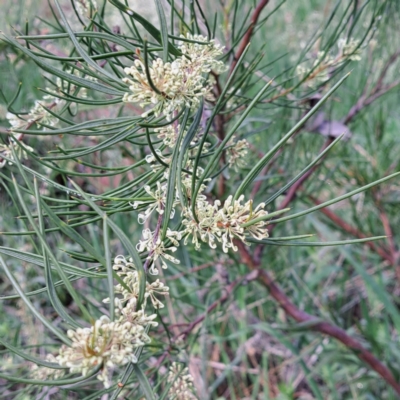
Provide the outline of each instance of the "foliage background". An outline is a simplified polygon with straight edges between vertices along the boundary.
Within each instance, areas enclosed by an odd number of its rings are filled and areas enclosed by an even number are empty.
[[[207,308],[219,299],[229,285],[248,271],[241,255],[230,257],[213,252],[198,252],[182,248],[179,255],[182,263],[178,266],[171,265],[164,278],[170,287],[171,297],[161,316],[169,325],[170,335],[177,335],[185,323],[190,323],[205,312],[206,317],[171,354],[171,358],[188,363],[199,398],[266,399],[322,398],[327,399],[394,399],[396,395],[379,376],[368,368],[347,348],[333,339],[311,331],[310,325],[293,323],[258,281],[237,286],[231,298],[208,313]],[[400,231],[399,210],[400,188],[398,178],[329,207],[330,212],[320,211],[276,226],[274,236],[287,236],[308,233],[316,235],[318,242],[349,239],[354,237],[388,235],[387,239],[372,244],[325,247],[266,246],[261,261],[262,268],[267,269],[297,307],[340,326],[357,339],[390,368],[396,379],[400,380],[400,348],[396,323],[399,319],[400,268],[399,245]],[[315,173],[298,190],[290,205],[293,213],[308,208],[318,201],[325,201],[399,170],[400,136],[400,93],[398,85],[370,105],[363,107],[348,123],[353,137],[337,144]],[[272,63],[262,72],[271,77],[277,77],[296,61],[308,40],[337,4],[332,1],[303,0],[284,3],[254,35],[247,59],[257,56],[263,44],[264,63]],[[363,49],[362,62],[351,64],[352,73],[324,108],[326,121],[343,121],[363,94],[365,87],[373,88],[387,60],[400,49],[399,35],[400,9],[396,1],[386,1],[387,6],[373,40]],[[280,99],[277,103],[261,107],[249,116],[238,132],[252,143],[251,156],[257,160],[257,152],[264,153],[304,115],[304,106]],[[258,199],[268,198],[316,156],[327,139],[309,126],[287,144],[282,154],[259,180]],[[11,96],[22,81],[16,109],[28,109],[41,94],[36,88],[46,86],[41,73],[29,59],[16,62],[14,54],[3,46],[0,61],[1,91]],[[21,299],[0,301],[0,334],[11,343],[28,347],[44,343],[44,327],[31,316]],[[23,18],[38,15],[44,19],[50,18],[46,3],[21,1],[9,4],[3,1],[2,8],[11,8],[0,16],[0,27],[7,31],[10,23],[23,30]],[[26,229],[15,195],[2,187],[0,193],[0,227],[3,232],[20,232]],[[38,266],[11,257],[6,260],[25,291],[33,291],[45,285]],[[110,168],[128,164],[141,157],[134,149],[120,145],[93,160]],[[87,192],[95,194],[118,187],[126,178],[117,177],[77,178],[76,182]],[[43,155],[60,143],[67,147],[82,146],[75,139],[54,137],[39,139],[32,136],[26,142]],[[107,288],[95,279],[85,278],[76,282],[76,287],[96,306]],[[211,14],[215,8],[221,14],[219,39],[229,46],[229,14],[222,15],[235,2],[218,4],[209,0],[204,8]],[[78,247],[59,231],[48,238],[50,246],[58,250],[59,261],[72,262],[66,251],[79,251]],[[140,236],[135,212],[128,212],[113,219],[136,244]],[[4,388],[0,398],[31,398],[31,387],[6,382],[0,378],[0,383]],[[29,242],[24,236],[1,235],[0,246],[32,252],[37,242]],[[78,120],[83,120],[116,115],[117,109],[112,107],[96,110],[88,106],[79,108]],[[80,231],[97,250],[102,250],[101,226],[92,224]],[[0,362],[2,370],[16,375],[27,366],[4,352]],[[147,361],[154,382],[162,381],[166,366],[156,367],[161,351]],[[43,195],[66,198],[67,191],[44,183],[39,186]],[[386,71],[385,82],[396,82],[399,78],[399,61],[397,57]],[[35,307],[46,314],[52,312],[45,294],[33,297]],[[79,390],[57,389],[52,398],[80,398]],[[0,278],[1,294],[8,295],[14,293],[7,279]],[[120,243],[112,237],[113,254],[123,253]],[[0,113],[2,128],[7,128],[4,101]],[[69,185],[52,171],[51,179],[62,185]],[[263,15],[272,11],[280,3],[272,0]],[[31,25],[32,31],[43,32],[38,20]],[[254,3],[249,0],[239,5],[246,11]],[[65,293],[64,304],[77,311]],[[85,145],[98,143],[96,138],[88,138]],[[254,93],[260,89],[261,82],[255,82]],[[285,198],[283,194],[273,204],[278,205]],[[356,36],[366,28],[362,22]],[[237,186],[233,176],[226,180]],[[42,398],[51,394],[43,390]],[[83,167],[78,172],[91,172]],[[28,160],[25,165],[36,167]],[[132,106],[128,112],[138,112]]]

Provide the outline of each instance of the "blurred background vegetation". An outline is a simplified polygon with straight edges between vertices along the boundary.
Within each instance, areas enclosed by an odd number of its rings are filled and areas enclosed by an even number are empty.
[[[267,269],[298,308],[332,322],[346,330],[389,367],[396,379],[400,383],[399,305],[400,281],[400,182],[397,178],[330,207],[291,221],[276,225],[272,237],[313,233],[319,242],[386,235],[386,239],[371,244],[324,247],[316,246],[266,246],[262,254],[261,268]],[[175,351],[175,356],[188,363],[200,399],[396,399],[396,395],[383,379],[362,363],[352,351],[328,336],[313,332],[307,324],[295,324],[259,282],[253,281],[237,288],[233,297],[217,306]],[[361,61],[347,64],[340,73],[351,72],[350,76],[316,117],[286,145],[284,151],[258,179],[257,201],[265,200],[315,158],[329,135],[340,135],[346,126],[349,134],[336,145],[313,175],[299,188],[289,206],[295,213],[400,170],[400,34],[400,2],[386,0],[379,19],[369,28],[368,10],[350,36],[362,40],[367,29],[371,34],[362,46]],[[331,17],[334,22],[325,29],[326,36],[338,25],[346,7],[363,7],[365,2],[318,0],[278,1],[272,0],[261,16],[274,12],[255,32],[247,59],[264,53],[259,79],[252,80],[254,94],[272,76],[285,89],[289,84],[282,76],[307,54],[316,54],[324,42],[317,34]],[[215,252],[196,252],[182,247],[180,252],[181,265],[171,265],[164,278],[170,288],[171,296],[161,317],[170,324],[170,335],[177,335],[182,324],[189,323],[204,312],[239,275],[245,275],[247,270],[238,254],[228,256]],[[322,91],[310,88],[262,105],[244,121],[238,134],[251,142],[250,155],[256,160],[258,152],[263,153],[299,120]],[[47,86],[42,73],[32,61],[17,53],[4,42],[0,42],[0,88],[5,98],[0,99],[0,124],[3,132],[8,128],[6,103],[13,97],[21,81],[21,92],[13,107],[18,110],[28,110],[42,94],[38,89]],[[15,345],[36,346],[44,342],[43,326],[34,319],[20,299],[8,299],[0,302],[0,335]],[[29,33],[44,34],[52,29],[42,21],[53,21],[47,3],[41,0],[2,1],[1,7],[0,29],[12,34],[12,27],[23,32],[29,20]],[[210,16],[218,10],[217,37],[227,48],[231,47],[232,14],[237,4],[238,21],[247,21],[252,1],[220,1],[204,0],[205,9]],[[5,233],[26,231],[27,227],[14,193],[2,185],[0,189],[0,230]],[[81,399],[85,396],[67,388],[32,394],[30,387],[9,383],[0,378],[0,399],[61,398]],[[37,265],[9,257],[8,262],[23,289],[30,292],[44,287],[44,280]],[[126,165],[144,156],[133,147],[120,144],[105,153],[93,155],[93,160],[107,167]],[[75,178],[84,191],[96,194],[114,188],[130,179],[129,175],[123,176]],[[31,135],[25,142],[42,155],[61,144],[66,147],[81,147],[80,139],[49,136],[40,138]],[[80,248],[59,232],[53,232],[48,243],[59,251],[58,260],[85,266],[82,260],[71,260],[71,255]],[[76,285],[94,304],[107,294],[106,287],[89,278],[76,281]],[[0,246],[32,252],[37,243],[22,236],[2,234],[0,238]],[[48,197],[68,197],[66,177],[52,170],[50,178],[64,188],[42,184],[39,190]],[[136,243],[140,236],[135,212],[116,215],[115,221]],[[86,105],[79,108],[77,119],[82,121],[117,114],[118,108],[96,109]],[[99,226],[93,224],[82,228],[80,232],[97,250],[102,248]],[[6,351],[0,359],[0,370],[18,374],[22,364],[15,365]],[[51,307],[44,293],[31,297],[36,308],[51,316]],[[146,1],[131,0],[131,7],[138,6],[150,19],[154,11]],[[0,275],[1,295],[14,294],[10,283]],[[112,244],[116,255],[124,251],[115,239]],[[90,172],[89,168],[80,165],[71,167],[77,172]],[[84,145],[97,143],[99,137],[87,137]],[[272,203],[274,211],[284,198],[284,193]],[[13,167],[0,171],[6,178],[12,175]],[[44,169],[30,159],[24,165]],[[153,373],[162,376],[165,372],[162,367]],[[71,301],[65,293],[64,304],[69,305]],[[137,112],[134,107],[127,107],[128,112]],[[67,12],[70,6],[66,1],[63,6]],[[233,177],[226,175],[228,185]]]

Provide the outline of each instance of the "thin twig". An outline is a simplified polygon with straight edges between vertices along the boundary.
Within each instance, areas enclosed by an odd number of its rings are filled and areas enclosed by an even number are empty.
[[[255,9],[252,15],[250,25],[247,30],[240,43],[237,51],[234,56],[234,58],[231,65],[229,74],[231,74],[235,67],[237,63],[247,46],[250,42],[254,29],[257,23],[259,17],[261,13],[264,8],[269,2],[269,0],[261,0]]]
[[[371,353],[356,339],[348,335],[346,331],[339,327],[324,321],[322,323],[320,319],[299,309],[286,295],[281,288],[277,285],[269,274],[265,270],[260,268],[261,264],[255,262],[247,250],[243,243],[238,241],[237,244],[242,258],[242,262],[246,264],[250,269],[258,271],[258,280],[268,289],[270,294],[279,305],[281,306],[285,313],[299,323],[309,323],[309,329],[313,331],[325,334],[336,339],[346,346],[348,349],[352,350],[357,357],[372,368],[376,372],[400,395],[400,383],[398,383],[389,369],[377,358]]]
[[[212,311],[218,306],[222,304],[229,299],[230,295],[239,284],[244,284],[254,280],[258,278],[258,271],[255,267],[252,272],[248,274],[237,279],[226,287],[224,288],[224,292],[220,298],[215,301],[208,307],[206,312],[198,317],[189,324],[187,328],[180,332],[175,339],[181,338],[185,339],[191,333],[195,327],[201,323],[207,316]]]
[[[345,221],[330,209],[325,207],[319,210],[339,227],[346,232],[350,234],[355,237],[362,239],[369,237],[370,235],[365,234]],[[382,258],[392,264],[393,263],[393,259],[388,251],[382,247],[373,242],[366,242],[365,244],[373,251],[380,255]],[[316,206],[322,203],[317,199],[312,196],[308,196]]]
[[[377,99],[395,87],[400,85],[400,79],[390,84],[384,85],[383,83],[388,71],[390,67],[397,59],[400,55],[400,50],[398,50],[390,57],[382,69],[379,75],[377,82],[368,95],[366,89],[364,89],[363,93],[352,108],[350,110],[347,115],[344,119],[343,122],[345,125],[352,121],[358,113]]]

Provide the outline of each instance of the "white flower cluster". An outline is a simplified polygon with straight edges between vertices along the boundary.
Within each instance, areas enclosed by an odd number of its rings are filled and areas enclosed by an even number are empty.
[[[154,199],[149,205],[146,209],[144,213],[139,213],[138,219],[140,224],[144,224],[152,214],[156,210],[159,214],[163,214],[166,200],[167,192],[167,187],[166,183],[162,184],[158,181],[156,184],[158,189],[152,190],[150,186],[146,185],[144,187],[145,190],[150,197]],[[136,201],[131,204],[135,210],[141,205],[149,202],[143,201]],[[175,210],[172,208],[171,218],[173,218]]]
[[[343,56],[344,57],[352,61],[360,61],[362,52],[360,48],[360,41],[353,38],[348,39],[350,40],[342,39],[338,40],[338,47]]]
[[[59,97],[54,96],[51,94],[47,94],[40,100],[36,100],[32,108],[27,115],[27,118],[22,118],[15,114],[9,112],[5,115],[11,127],[9,129],[12,135],[9,145],[0,144],[0,169],[6,165],[6,161],[2,156],[12,159],[13,157],[11,147],[14,148],[19,158],[27,158],[27,153],[19,146],[14,141],[22,139],[23,133],[15,132],[18,130],[24,130],[28,129],[35,124],[39,128],[43,127],[43,130],[46,130],[46,126],[55,127],[60,120],[48,110],[61,109],[65,104],[65,100]],[[57,77],[56,84],[56,88],[46,88],[46,91],[59,95],[61,95],[65,92],[76,94],[78,88],[74,85]],[[82,87],[78,90],[82,98],[87,98],[87,89]],[[79,77],[82,76],[78,69],[65,71]],[[90,81],[96,81],[96,78],[84,74],[84,78]],[[31,147],[25,145],[26,149],[33,152]],[[13,164],[10,160],[9,164]]]
[[[122,309],[121,305],[128,303],[136,305],[139,294],[139,278],[138,273],[132,259],[126,260],[126,258],[122,256],[117,256],[114,261],[113,269],[117,271],[117,274],[123,278],[124,286],[121,284],[117,284],[114,289],[115,293],[122,295],[122,299],[115,298],[115,303],[118,308]],[[146,282],[146,288],[144,298],[145,298],[145,302],[143,306],[145,308],[147,304],[147,300],[149,299],[156,310],[164,307],[164,304],[155,296],[160,295],[164,296],[169,294],[169,288],[157,279],[157,280],[152,283]],[[104,299],[103,302],[109,302],[109,299]]]
[[[201,245],[200,241],[205,242],[212,248],[216,248],[216,242],[222,243],[222,249],[226,254],[230,248],[234,251],[238,250],[234,243],[234,239],[238,239],[246,243],[246,235],[248,234],[260,240],[268,237],[267,221],[262,220],[248,226],[246,225],[256,219],[267,215],[268,213],[264,210],[265,204],[261,202],[253,211],[253,203],[251,199],[242,205],[245,196],[241,195],[238,200],[233,200],[233,196],[229,196],[222,207],[220,201],[216,200],[213,205],[202,199],[198,199],[196,206],[197,217],[199,222],[198,223],[189,209],[185,210],[185,218],[182,222],[185,227],[183,235],[187,234],[183,243],[187,244],[190,237],[196,249],[200,249]]]
[[[193,378],[190,374],[187,368],[181,368],[178,363],[174,362],[171,366],[169,370],[167,381],[171,386],[168,392],[169,399],[182,400],[195,400],[196,398],[193,393],[194,389],[193,382]]]
[[[10,130],[16,136],[15,130],[22,130],[26,129],[34,124],[39,128],[43,126],[46,129],[45,125],[52,127],[56,126],[59,120],[48,110],[52,110],[56,107],[59,109],[65,105],[65,101],[59,97],[64,92],[75,94],[78,89],[75,85],[65,80],[57,78],[55,88],[46,87],[46,91],[53,94],[47,94],[40,100],[36,100],[31,110],[29,111],[27,119],[23,119],[12,113],[8,112],[6,116],[11,126]],[[79,90],[80,96],[83,98],[87,98],[87,89],[82,86]],[[81,72],[77,69],[65,71],[78,77],[82,76]],[[89,75],[82,75],[87,80],[92,81],[96,81],[96,78]],[[51,95],[55,94],[59,96]]]
[[[153,108],[143,114],[144,116],[153,111],[157,117],[162,113],[169,119],[184,106],[194,108],[198,105],[202,97],[212,99],[210,82],[204,75],[214,70],[217,74],[225,70],[224,64],[216,58],[222,54],[222,48],[212,40],[208,42],[207,37],[187,35],[186,39],[192,42],[183,42],[179,47],[183,55],[170,62],[164,63],[160,58],[154,59],[148,67],[151,83],[147,77],[144,61],[140,59],[135,60],[133,67],[125,68],[125,73],[131,77],[122,80],[129,85],[130,92],[125,94],[124,101],[139,103],[142,108],[153,104]]]
[[[307,76],[306,82],[308,86],[315,87],[322,83],[328,81],[332,73],[332,71],[342,65],[346,60],[355,61],[361,61],[361,49],[359,48],[360,42],[352,38],[350,40],[342,39],[338,40],[338,53],[334,56],[325,52],[321,51],[317,53],[317,56],[313,64],[312,68],[302,65],[298,65],[296,69],[297,74],[301,77]]]
[[[97,4],[95,0],[75,0],[75,6],[78,13],[81,17],[90,17],[90,12],[92,8],[93,11],[97,11]]]
[[[10,130],[13,131],[14,130],[25,129],[31,125],[36,124],[39,128],[43,125],[54,126],[58,123],[58,119],[48,111],[54,108],[58,104],[60,99],[54,97],[50,95],[46,95],[40,100],[36,100],[32,109],[29,111],[27,119],[21,119],[16,115],[9,112],[6,116],[11,126]]]
[[[57,379],[63,377],[65,373],[65,369],[58,369],[41,366],[39,366],[35,364],[33,364],[31,370],[31,378],[36,380]],[[52,354],[47,354],[45,358],[46,361],[54,363],[54,364],[58,364],[58,361],[56,357]]]
[[[8,158],[9,159],[8,164],[12,166],[13,161],[9,161],[14,159],[12,151],[12,147],[13,148],[19,160],[20,159],[26,159],[28,158],[28,154],[26,152],[22,147],[18,145],[14,139],[10,139],[10,143],[9,145],[1,144],[0,142],[0,168],[4,167],[6,165],[7,161],[4,157]],[[29,151],[35,151],[30,146],[24,145],[25,149]]]
[[[210,248],[215,249],[218,243],[222,243],[222,249],[226,254],[231,248],[234,252],[238,250],[234,243],[235,239],[242,240],[247,246],[246,236],[251,236],[260,240],[268,237],[268,232],[266,218],[268,214],[264,209],[265,205],[261,203],[254,210],[252,199],[243,204],[244,198],[243,194],[237,201],[230,195],[221,208],[221,202],[217,200],[213,204],[209,203],[204,193],[206,186],[202,184],[196,199],[196,219],[189,204],[192,202],[192,176],[189,172],[193,170],[193,160],[188,160],[185,165],[187,172],[183,172],[181,176],[182,192],[188,203],[188,207],[183,207],[181,212],[183,229],[175,232],[168,227],[165,238],[161,239],[159,229],[152,231],[147,227],[142,232],[143,239],[137,244],[137,251],[142,252],[147,252],[146,258],[150,266],[149,272],[154,275],[159,274],[154,261],[160,260],[162,268],[167,269],[167,261],[179,264],[179,260],[170,254],[176,252],[183,237],[185,246],[190,240],[198,251],[201,247],[201,242],[208,243]],[[131,203],[134,209],[145,208],[138,216],[138,221],[142,224],[148,222],[150,217],[154,212],[158,213],[158,220],[162,219],[167,197],[167,181],[169,173],[167,169],[163,176],[164,182],[158,180],[154,189],[149,186],[145,186],[145,190],[151,199],[145,201],[141,200]],[[233,137],[226,147],[229,165],[235,167],[244,165],[244,158],[248,151],[248,142],[244,140],[235,141]],[[177,189],[170,218],[174,216],[176,207],[181,203]],[[202,174],[202,168],[198,167],[198,173]],[[260,218],[262,220],[253,221]]]
[[[115,367],[138,361],[134,349],[152,341],[146,332],[146,328],[159,325],[154,321],[156,314],[146,314],[145,310],[149,299],[154,309],[159,309],[165,307],[159,297],[169,295],[169,288],[158,280],[152,283],[146,282],[146,288],[144,298],[144,304],[138,309],[139,285],[139,276],[131,259],[127,260],[124,256],[117,256],[114,260],[113,268],[122,279],[124,284],[117,284],[114,290],[116,297],[112,300],[116,307],[116,320],[112,321],[105,315],[101,316],[91,327],[68,330],[67,335],[73,341],[71,346],[62,345],[57,358],[49,354],[46,359],[69,368],[70,373],[80,373],[86,377],[95,367],[100,367],[101,371],[97,378],[103,382],[106,388],[110,387],[112,371]],[[33,377],[39,379],[52,376],[56,379],[62,376],[64,370],[39,367],[33,367]],[[104,304],[112,301],[108,298],[103,300]]]
[[[177,246],[179,246],[179,242],[182,238],[182,234],[177,231],[173,231],[168,228],[166,235],[166,239],[171,241],[174,245],[167,248],[164,241],[162,241],[160,237],[156,231],[152,232],[148,229],[144,229],[142,233],[143,237],[143,240],[140,240],[137,246],[137,250],[140,252],[147,251],[149,256],[146,258],[152,262],[149,272],[154,275],[158,275],[158,271],[155,267],[155,263],[159,258],[163,267],[161,268],[167,269],[167,265],[165,259],[176,264],[181,263],[178,259],[167,253],[167,251],[171,252],[175,252],[177,250]]]
[[[227,149],[227,156],[228,156],[227,160],[230,167],[235,169],[235,171],[239,171],[239,169],[243,167],[247,164],[246,160],[246,156],[248,153],[249,143],[244,139],[235,142],[235,137],[233,136],[226,145],[230,146]]]
[[[149,323],[155,324],[150,316],[146,318],[143,313],[140,318],[135,318],[135,324],[121,317],[118,321],[111,322],[108,317],[104,316],[97,320],[93,326],[89,328],[79,328],[75,331],[70,329],[67,334],[72,341],[72,347],[63,345],[57,358],[60,365],[69,367],[71,373],[81,373],[84,377],[94,368],[98,366],[102,366],[98,379],[103,381],[105,388],[109,387],[111,383],[110,376],[113,368],[118,365],[124,365],[130,362],[138,362],[133,349],[151,341],[144,330]]]

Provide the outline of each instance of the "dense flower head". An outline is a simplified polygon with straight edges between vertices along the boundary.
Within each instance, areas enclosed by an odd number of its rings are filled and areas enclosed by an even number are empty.
[[[31,371],[31,378],[37,380],[43,380],[50,379],[55,380],[60,378],[65,375],[65,369],[45,367],[46,366],[40,366],[33,364]],[[57,358],[52,354],[47,354],[45,358],[46,361],[51,363],[58,364]]]
[[[145,326],[152,317],[146,317],[142,309],[142,313],[141,318],[134,318],[134,322],[125,319],[121,317],[118,321],[112,322],[105,315],[97,320],[94,325],[89,328],[79,328],[75,330],[69,330],[67,333],[72,342],[71,346],[63,345],[57,358],[60,365],[69,367],[71,373],[80,373],[85,377],[94,367],[101,366],[101,372],[98,376],[99,380],[103,381],[105,388],[110,386],[110,376],[114,367],[118,365],[124,365],[130,362],[137,362],[134,350],[136,347],[141,346],[149,341],[149,339],[145,331]]]
[[[25,150],[25,149],[32,152],[35,151],[30,146],[24,145],[23,146],[18,145],[14,139],[10,139],[10,141],[9,145],[1,144],[0,142],[0,168],[4,167],[6,164],[8,162],[8,164],[12,165],[12,161],[14,158],[13,154],[12,149],[13,148],[18,159],[24,159],[28,158],[28,154]],[[4,157],[8,158],[9,160],[7,161]]]
[[[167,381],[168,383],[172,383],[168,393],[170,399],[181,400],[195,400],[196,398],[193,393],[194,389],[193,382],[193,378],[190,374],[187,367],[183,368],[177,363],[173,362],[169,370]]]
[[[200,98],[204,97],[211,100],[211,86],[208,80],[204,75],[213,69],[218,73],[224,70],[223,64],[215,58],[222,54],[222,48],[213,41],[207,41],[206,37],[188,35],[187,39],[194,40],[201,43],[183,42],[180,46],[183,55],[170,62],[165,62],[159,58],[152,60],[147,67],[151,81],[149,83],[143,59],[136,59],[133,66],[124,69],[125,73],[130,76],[122,80],[129,85],[130,92],[125,94],[123,101],[139,103],[141,107],[153,106],[144,116],[152,111],[157,115],[164,114],[169,120],[175,112],[185,107],[195,108],[200,103]]]
[[[59,103],[60,99],[57,98],[50,95],[46,95],[40,100],[36,100],[31,110],[29,111],[27,119],[23,119],[12,113],[8,112],[6,116],[11,126],[10,130],[12,131],[22,129],[26,129],[29,125],[35,124],[39,127],[45,125],[53,127],[58,123],[58,118],[56,117],[48,111],[55,107]]]
[[[89,17],[91,9],[94,11],[98,10],[97,9],[97,4],[95,0],[75,0],[75,3],[76,9],[78,13],[81,17]]]
[[[161,262],[162,268],[166,269],[167,267],[166,260],[176,264],[181,263],[178,259],[167,253],[168,252],[176,252],[179,242],[182,238],[182,233],[177,231],[173,231],[168,228],[166,235],[166,238],[170,240],[174,245],[167,247],[156,232],[153,232],[148,229],[144,229],[142,233],[143,239],[138,242],[137,246],[137,250],[140,252],[147,251],[148,253],[147,259],[152,261],[152,265],[149,271],[152,275],[157,275],[158,271],[155,267],[155,262],[159,259]]]
[[[360,48],[360,41],[353,38],[351,38],[347,40],[345,39],[340,39],[338,42],[338,47],[344,57],[345,57],[352,61],[360,61],[362,52]]]
[[[167,184],[157,181],[156,185],[156,189],[154,191],[150,186],[146,185],[144,187],[146,193],[154,200],[149,202],[147,201],[135,201],[131,204],[134,209],[137,209],[139,205],[147,204],[147,208],[145,209],[144,213],[139,213],[138,220],[140,224],[144,224],[152,214],[154,210],[159,214],[163,215],[167,194]],[[173,218],[176,210],[172,208],[170,216],[171,220]],[[178,200],[176,198],[174,204],[177,204]]]
[[[248,153],[249,144],[247,140],[243,139],[236,142],[234,135],[227,144],[229,146],[227,150],[227,159],[229,167],[233,168],[237,171],[246,165],[246,156]]]
[[[250,235],[259,240],[268,237],[267,222],[262,220],[245,227],[243,225],[268,214],[264,209],[265,203],[260,203],[254,210],[252,199],[243,204],[244,197],[243,195],[237,200],[233,200],[233,196],[229,196],[222,207],[220,201],[215,201],[213,205],[204,200],[197,200],[196,207],[198,223],[189,209],[186,210],[183,224],[185,227],[184,233],[186,233],[185,244],[192,238],[192,242],[198,250],[201,246],[199,239],[203,242],[207,242],[211,248],[216,248],[216,241],[222,243],[222,250],[227,253],[229,248],[237,252],[237,248],[234,244],[234,239],[238,239],[246,243],[246,235]]]
[[[123,268],[115,268],[118,269],[117,274],[122,277],[124,285],[118,283],[114,288],[115,295],[120,295],[123,297],[114,299],[116,306],[120,308],[120,305],[126,302],[133,302],[135,305],[139,296],[139,276],[134,264],[128,261],[122,256],[117,256],[116,259],[118,264],[114,264],[119,267],[123,264]],[[155,309],[164,308],[164,304],[155,296],[164,296],[169,294],[169,288],[158,279],[150,284],[147,280],[146,283],[145,296],[144,294],[145,301],[142,307],[145,308],[147,304],[147,300],[149,299]],[[102,301],[105,303],[109,303],[111,299],[107,298]]]
[[[315,87],[322,83],[324,83],[330,79],[333,70],[341,66],[346,61],[360,61],[362,52],[361,52],[359,40],[351,38],[349,39],[340,39],[338,42],[338,46],[339,52],[335,55],[333,55],[324,51],[319,51],[314,61],[312,68],[305,65],[298,65],[296,68],[297,75],[302,77],[307,76],[306,83],[311,87]]]
[[[218,74],[222,73],[228,69],[222,61],[218,61],[217,58],[223,54],[223,47],[216,43],[214,39],[208,40],[207,37],[199,35],[192,35],[188,33],[185,38],[182,34],[181,37],[190,41],[182,41],[179,48],[184,55],[190,59],[193,68],[197,68],[201,71],[205,73],[212,71]]]

